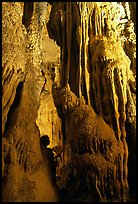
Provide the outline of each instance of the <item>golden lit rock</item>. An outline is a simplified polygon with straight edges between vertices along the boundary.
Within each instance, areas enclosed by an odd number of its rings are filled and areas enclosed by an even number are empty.
[[[2,2],[2,188],[3,186],[2,197],[3,202],[30,202],[89,201],[94,202],[135,201],[136,195],[136,6],[135,2],[10,2]],[[41,145],[43,136],[50,141]]]

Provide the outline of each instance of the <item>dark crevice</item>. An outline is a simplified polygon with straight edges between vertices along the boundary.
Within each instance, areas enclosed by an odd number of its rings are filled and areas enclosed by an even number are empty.
[[[134,200],[136,199],[136,128],[133,126],[134,125],[128,122],[126,122],[126,126],[125,126],[127,134],[126,139],[128,147],[128,153],[129,151],[128,158],[128,174],[129,190],[130,198]]]
[[[23,26],[24,24],[27,30],[31,22],[31,20],[33,13],[33,2],[24,2],[24,10],[22,20]]]
[[[15,98],[9,110],[7,117],[7,121],[5,127],[5,132],[7,132],[9,128],[10,126],[11,128],[11,123],[14,123],[13,117],[12,116],[16,108],[18,107],[21,100],[23,86],[23,82],[20,82],[17,87],[16,90]]]
[[[86,102],[87,105],[88,103],[88,98],[87,93],[86,80],[84,74],[82,77],[82,94]]]

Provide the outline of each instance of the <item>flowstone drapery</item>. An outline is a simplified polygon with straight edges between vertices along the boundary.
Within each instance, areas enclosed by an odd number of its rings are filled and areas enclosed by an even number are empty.
[[[135,201],[136,193],[136,36],[135,32],[136,24],[136,2],[2,2],[2,189],[2,202],[42,202],[59,201],[59,190],[62,201],[110,201]],[[47,156],[42,150],[40,144],[41,135],[47,135],[50,141],[50,151],[54,152],[56,167],[56,183],[52,181],[50,169],[50,162]]]
[[[91,105],[86,105],[83,96],[79,99],[70,89],[68,85],[67,87],[57,91],[57,96],[54,98],[58,97],[59,101],[57,101],[61,104],[65,114],[67,113],[67,118],[68,122],[66,140],[65,148],[70,148],[71,153],[70,156],[65,164],[65,166],[71,164],[72,168],[72,173],[75,168],[76,174],[76,179],[80,186],[82,185],[81,182],[86,184],[85,189],[81,194],[79,198],[75,197],[73,198],[79,201],[110,201],[121,200],[125,201],[127,198],[127,193],[128,189],[127,178],[123,175],[127,175],[127,168],[123,166],[123,161],[128,160],[125,157],[125,152],[124,143],[116,138],[115,133],[110,126],[106,124],[101,116],[97,116],[93,109]],[[71,200],[72,196],[68,188],[73,188],[71,178],[64,180],[62,173],[61,176],[61,180],[58,181],[59,186],[62,190],[66,184],[68,190],[67,191]],[[76,186],[77,195],[80,193],[80,187]],[[64,170],[64,165],[61,171],[65,171],[68,176],[68,172]],[[81,177],[81,181],[79,181],[79,177]]]
[[[63,87],[69,83],[72,92],[80,99],[83,95],[87,104],[92,106],[96,114],[102,117],[107,124],[114,130],[116,139],[122,146],[123,150],[116,165],[120,172],[119,177],[120,186],[122,193],[122,200],[125,200],[128,194],[129,187],[128,186],[128,149],[127,138],[131,137],[126,127],[127,122],[131,120],[129,123],[131,127],[135,127],[135,120],[136,114],[133,110],[133,114],[128,116],[129,110],[133,109],[135,111],[135,97],[131,90],[131,85],[135,86],[135,76],[133,72],[135,69],[135,33],[130,29],[135,26],[132,21],[128,2],[124,3],[119,2],[78,2],[72,3],[70,2],[64,3],[53,4],[51,15],[47,26],[51,38],[58,42],[61,48],[62,78],[61,86]],[[66,119],[65,125],[66,133],[66,137],[68,136],[69,122],[68,124],[69,117],[68,112],[65,117]],[[130,41],[133,48],[131,52],[128,45],[128,41]],[[70,136],[74,142],[75,141],[76,133],[75,133]],[[53,21],[51,20],[57,16],[58,21]],[[132,135],[132,140],[136,136]],[[58,36],[62,36],[60,40]],[[130,23],[132,27],[130,28]]]

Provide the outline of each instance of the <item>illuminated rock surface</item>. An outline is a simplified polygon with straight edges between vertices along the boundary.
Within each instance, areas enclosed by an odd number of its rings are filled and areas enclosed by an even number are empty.
[[[50,2],[2,2],[2,9],[2,188],[2,201],[7,202],[25,202],[78,201],[111,201],[135,201],[136,193],[136,36],[135,32],[136,26],[136,2]],[[56,182],[53,182],[49,165],[49,158],[43,152],[40,146],[40,138],[44,135],[48,135],[50,141],[49,148],[54,151],[56,170]]]

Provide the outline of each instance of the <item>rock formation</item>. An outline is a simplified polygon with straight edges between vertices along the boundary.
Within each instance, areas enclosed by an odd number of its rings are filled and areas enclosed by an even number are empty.
[[[67,121],[67,132],[65,148],[70,148],[70,158],[67,160],[65,165],[71,165],[73,170],[77,171],[77,176],[81,176],[81,182],[86,184],[86,187],[83,192],[80,191],[80,187],[76,186],[77,190],[76,194],[81,193],[78,201],[98,201],[114,201],[115,199],[124,201],[126,199],[128,188],[127,180],[125,176],[123,176],[127,174],[127,167],[122,163],[127,159],[125,156],[125,152],[126,150],[122,141],[117,139],[113,130],[106,124],[101,116],[97,116],[93,109],[91,105],[86,105],[83,97],[79,99],[77,97],[74,93],[71,92],[69,86],[65,88],[61,89],[58,93],[58,98],[62,105],[65,114],[67,113],[68,118]],[[67,184],[67,188],[73,188],[71,178],[63,181]],[[61,185],[62,179],[62,173],[61,176],[61,181],[59,181],[62,190],[63,186]],[[64,165],[63,167],[62,171],[64,171]],[[71,198],[70,192],[68,192]]]
[[[40,67],[41,63],[40,48],[40,37],[38,19],[39,13],[35,11],[38,9],[38,2],[32,6],[30,11],[30,3],[26,5],[26,3],[11,2],[7,3],[2,3],[3,7],[3,29],[2,27],[3,37],[2,41],[3,51],[2,55],[3,59],[2,63],[3,69],[3,74],[2,78],[3,86],[2,106],[3,110],[2,119],[3,131],[3,138],[8,141],[12,134],[13,141],[8,152],[3,154],[3,158],[6,168],[6,175],[4,172],[3,183],[3,201],[6,202],[14,201],[13,202],[22,201],[26,202],[37,201],[57,201],[58,199],[56,190],[56,186],[54,187],[51,181],[49,169],[47,162],[43,157],[40,146],[40,133],[36,123],[37,114],[40,102],[40,95],[44,82],[44,78],[42,75]],[[25,7],[28,7],[29,12],[32,11],[32,15],[27,16]],[[24,16],[26,16],[26,21],[22,21]]]
[[[92,105],[96,113],[103,118],[106,123],[115,131],[116,139],[122,143],[124,151],[122,161],[124,172],[122,176],[127,187],[128,169],[127,167],[128,163],[128,146],[130,149],[130,144],[126,142],[131,138],[135,140],[136,120],[135,122],[136,114],[136,105],[135,90],[135,83],[136,53],[136,45],[134,29],[134,24],[132,21],[129,5],[128,3],[89,2],[77,2],[73,4],[68,3],[63,6],[63,4],[53,4],[53,11],[50,15],[50,20],[47,27],[50,35],[56,42],[58,41],[61,47],[61,58],[63,73],[63,77],[62,86],[63,86],[69,83],[72,93],[73,91],[79,98],[83,95],[86,101],[86,104]],[[61,28],[57,27],[57,22],[51,20],[54,18],[55,14],[54,10],[59,10],[56,14],[59,24],[61,18]],[[127,130],[134,127],[133,137]],[[129,158],[134,165],[135,159],[132,158],[130,153]],[[57,37],[62,35],[62,41]],[[72,14],[72,16],[68,11],[69,7]],[[131,116],[128,112],[132,109]],[[131,145],[135,148],[135,142]],[[74,55],[70,55],[69,53],[74,53]],[[66,130],[69,127],[65,127]]]
[[[135,201],[136,193],[136,78],[136,7],[135,2],[14,2],[2,2],[2,198],[3,202],[42,202],[61,201],[85,201]],[[55,156],[56,172],[56,183],[52,181],[48,157],[41,148],[39,138],[44,135],[48,135],[50,142],[49,147]]]

